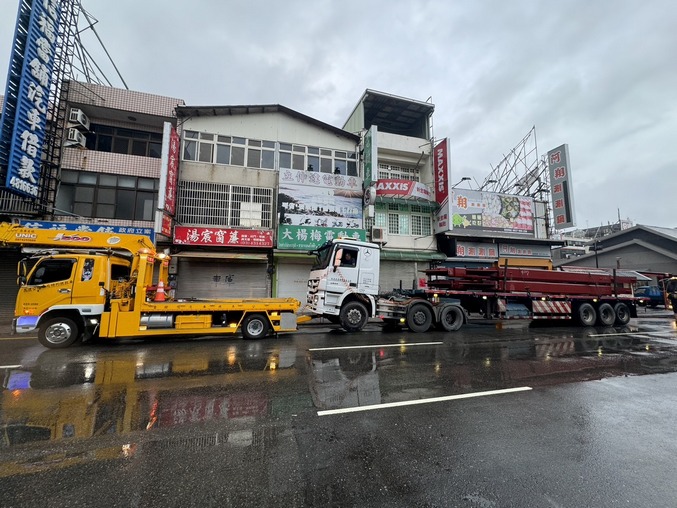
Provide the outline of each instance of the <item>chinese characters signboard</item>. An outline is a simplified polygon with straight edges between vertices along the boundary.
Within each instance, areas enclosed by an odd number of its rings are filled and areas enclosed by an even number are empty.
[[[490,231],[534,236],[534,203],[532,198],[487,192],[460,189],[456,189],[451,192],[452,202],[451,206],[453,229],[461,231],[465,230],[472,231]]]
[[[575,226],[573,195],[573,189],[571,175],[568,149],[568,145],[564,144],[548,152],[547,155],[551,186],[551,195],[554,219],[554,226],[556,230],[559,230]]]
[[[365,188],[370,186],[373,181],[374,173],[378,167],[377,144],[377,133],[378,129],[377,125],[372,125],[364,138],[364,184]]]
[[[176,226],[174,229],[174,234],[173,243],[180,245],[207,246],[250,247],[269,248],[273,248],[273,234],[272,230],[237,229]]]
[[[494,260],[498,258],[498,246],[493,244],[480,243],[474,242],[456,241],[456,257],[464,257],[493,259]]]
[[[327,228],[307,226],[302,226],[280,225],[278,232],[278,238],[277,245],[279,249],[298,250],[311,250],[316,248],[326,242],[338,237],[351,238],[362,241],[366,241],[366,235],[365,230],[361,229],[353,230],[344,230],[337,228]]]
[[[158,208],[156,215],[155,226],[158,231],[165,236],[171,237],[172,218],[176,210],[177,183],[178,179],[179,161],[180,140],[175,128],[169,122],[165,122],[164,125],[162,151]]]
[[[7,154],[3,153],[2,164],[7,164],[5,186],[10,192],[34,199],[38,197],[40,187],[42,148],[44,142],[51,83],[60,24],[61,2],[57,0],[45,0],[29,2],[21,0],[19,10],[2,117],[3,152],[5,148],[6,140],[10,140]]]
[[[33,229],[64,231],[89,232],[99,232],[117,234],[129,234],[142,235],[146,236],[150,239],[151,243],[155,243],[155,233],[152,228],[148,228],[117,226],[103,225],[80,223],[69,223],[57,222],[24,220],[20,221],[20,225]]]
[[[363,199],[362,180],[357,177],[288,169],[280,170],[278,202],[278,248],[283,249],[304,250],[315,248],[336,235],[351,236],[356,232],[364,238],[362,227]]]
[[[448,151],[448,139],[444,139],[434,147],[434,158],[433,156],[434,169],[435,200],[440,206],[434,224],[434,231],[438,233],[451,230],[453,226],[450,220],[451,215],[449,195],[449,191],[450,173],[448,160],[449,156]]]

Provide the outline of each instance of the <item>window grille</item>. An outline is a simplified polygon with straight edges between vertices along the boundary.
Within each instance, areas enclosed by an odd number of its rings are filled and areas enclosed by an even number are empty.
[[[204,182],[180,181],[178,191],[178,202],[177,219],[180,223],[207,226],[258,228],[272,228],[273,189]]]

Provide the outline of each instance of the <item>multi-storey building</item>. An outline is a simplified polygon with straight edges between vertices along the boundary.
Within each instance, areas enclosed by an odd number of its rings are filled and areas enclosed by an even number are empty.
[[[363,161],[365,185],[369,194],[365,200],[365,224],[370,240],[382,244],[381,263],[381,291],[387,291],[401,287],[408,289],[420,287],[425,284],[425,276],[418,271],[429,267],[431,261],[445,259],[445,255],[438,252],[433,226],[433,219],[438,208],[433,189],[434,177],[432,163],[432,117],[434,110],[433,104],[400,97],[372,90],[366,90],[345,123],[344,129],[360,134],[363,139],[361,149]]]
[[[357,158],[360,137],[280,105],[241,105],[233,106],[178,107],[177,112],[182,132],[176,220],[173,236],[175,264],[171,267],[176,276],[177,296],[206,297],[294,297],[304,302],[312,259],[306,252],[337,234],[356,234],[364,239],[362,219],[362,186]]]
[[[184,102],[180,99],[74,81],[65,81],[61,88],[60,108],[66,120],[61,138],[60,162],[53,199],[46,208],[48,212],[42,215],[26,214],[24,207],[3,210],[6,219],[21,220],[36,228],[85,231],[96,230],[143,233],[154,239],[154,223],[157,204],[161,165],[162,135],[165,122],[176,124],[175,108]],[[16,264],[22,255],[18,249],[0,249],[0,281],[11,295],[0,302],[0,321],[8,324],[11,320],[16,289]],[[15,202],[6,198],[5,203]]]

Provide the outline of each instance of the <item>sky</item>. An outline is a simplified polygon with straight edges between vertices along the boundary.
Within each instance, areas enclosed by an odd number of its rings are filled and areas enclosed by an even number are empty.
[[[483,182],[513,148],[535,128],[534,157],[568,143],[577,227],[588,228],[628,219],[637,224],[677,228],[674,193],[677,188],[677,74],[677,31],[673,0],[416,0],[245,0],[158,0],[101,2],[82,0],[83,7],[97,22],[94,27],[129,89],[183,99],[189,105],[279,104],[341,128],[367,88],[434,104],[433,134],[436,139],[450,138],[452,181],[470,175],[470,187]],[[0,33],[0,88],[4,92],[18,0],[1,0]],[[124,87],[91,30],[82,33],[83,43],[114,87]]]

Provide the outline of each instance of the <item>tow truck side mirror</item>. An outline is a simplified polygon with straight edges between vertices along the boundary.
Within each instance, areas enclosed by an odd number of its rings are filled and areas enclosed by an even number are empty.
[[[335,254],[333,264],[334,271],[336,271],[339,266],[341,266],[341,262],[343,253],[343,249],[338,249]]]

